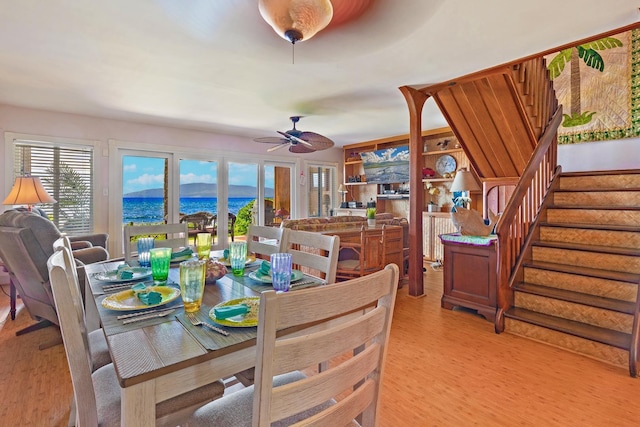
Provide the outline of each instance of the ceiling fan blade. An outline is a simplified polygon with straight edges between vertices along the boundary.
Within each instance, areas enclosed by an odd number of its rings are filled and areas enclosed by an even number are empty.
[[[288,141],[285,142],[275,146],[268,149],[267,152],[272,152],[281,148],[290,144],[289,143]]]
[[[298,138],[307,141],[315,151],[319,151],[324,150],[330,148],[334,146],[334,142],[328,138],[322,135],[312,132],[301,132]]]
[[[260,138],[255,138],[254,140],[255,142],[264,143],[278,143],[276,144],[284,143],[288,143],[289,141],[288,139],[284,139],[279,137],[262,137]]]
[[[292,144],[288,147],[290,152],[299,154],[310,153],[317,151],[311,147],[305,146],[307,145],[297,144]]]

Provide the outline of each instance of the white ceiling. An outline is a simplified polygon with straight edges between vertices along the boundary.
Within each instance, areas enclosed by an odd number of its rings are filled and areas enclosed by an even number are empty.
[[[408,110],[398,87],[404,85],[423,85],[440,82],[630,24],[638,20],[638,2],[626,0],[374,0],[371,7],[357,20],[323,32],[295,46],[295,64],[292,64],[292,46],[276,34],[262,19],[255,0],[0,0],[0,103],[19,106],[203,130],[249,137],[278,136],[274,131],[290,129],[289,115],[304,115],[297,129],[318,132],[334,140],[338,146],[408,132]],[[424,129],[447,125],[433,102],[429,100],[423,119]]]

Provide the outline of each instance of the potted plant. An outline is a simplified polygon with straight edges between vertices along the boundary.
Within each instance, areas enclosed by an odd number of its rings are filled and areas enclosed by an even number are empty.
[[[367,220],[368,226],[372,226],[372,227],[376,225],[376,221],[375,217],[376,215],[376,208],[374,207],[368,207],[366,211]]]

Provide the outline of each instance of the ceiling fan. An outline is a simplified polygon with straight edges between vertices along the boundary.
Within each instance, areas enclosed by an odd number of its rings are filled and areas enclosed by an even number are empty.
[[[302,131],[296,130],[296,125],[302,116],[293,116],[289,118],[293,124],[293,128],[285,132],[277,131],[283,137],[265,137],[253,139],[257,142],[279,144],[266,150],[271,152],[289,145],[289,151],[293,153],[309,153],[330,148],[334,145],[333,141],[322,135],[312,132]]]

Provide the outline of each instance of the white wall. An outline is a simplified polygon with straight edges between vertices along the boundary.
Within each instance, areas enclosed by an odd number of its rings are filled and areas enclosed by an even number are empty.
[[[561,145],[558,148],[558,162],[562,167],[563,172],[606,170],[640,169],[640,138],[629,138],[623,140]]]
[[[211,150],[222,153],[242,153],[243,158],[253,159],[286,160],[294,159],[299,170],[306,170],[305,161],[320,161],[341,164],[343,158],[342,149],[337,147],[309,154],[293,154],[284,149],[278,151],[273,154],[265,152],[269,145],[255,143],[251,139],[246,138],[185,129],[98,118],[0,105],[0,131],[3,137],[5,132],[95,141],[97,145],[96,154],[96,193],[100,195],[95,212],[96,232],[108,232],[108,196],[103,196],[103,189],[109,188],[113,171],[109,170],[109,140],[174,147],[179,151],[183,147]],[[306,190],[296,179],[298,195],[298,211],[301,216],[306,216]],[[10,190],[13,182],[8,182],[7,173],[0,173],[0,190],[4,197]],[[6,164],[5,149],[0,149],[0,164],[4,168]],[[0,205],[0,212],[5,209]],[[339,167],[341,180],[341,165]]]

